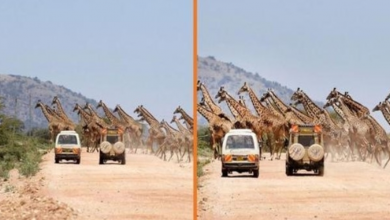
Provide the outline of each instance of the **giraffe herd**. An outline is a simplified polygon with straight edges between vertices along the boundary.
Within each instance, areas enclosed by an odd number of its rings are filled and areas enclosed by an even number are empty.
[[[229,118],[214,101],[203,82],[197,81],[197,88],[202,94],[202,99],[197,105],[197,110],[208,122],[208,126],[211,133],[211,139],[210,144],[214,152],[214,158],[218,158],[220,150],[220,144],[223,137],[231,128],[248,128],[254,131],[263,144],[270,149],[270,160],[280,159],[283,147],[287,140],[289,129],[292,124],[319,124],[323,126],[326,153],[331,156],[332,161],[344,161],[355,160],[372,162],[374,159],[382,167],[382,158],[388,158],[383,166],[385,168],[390,159],[390,144],[389,139],[383,127],[371,116],[368,108],[355,100],[347,92],[343,94],[334,88],[329,94],[323,107],[318,106],[304,91],[299,88],[293,93],[291,99],[293,103],[285,104],[270,88],[259,99],[246,82],[238,91],[239,99],[238,101],[221,86],[215,97],[219,103],[225,101],[233,118]],[[380,111],[390,125],[390,94],[385,100],[374,107],[373,111]],[[242,93],[247,93],[255,110],[255,114],[247,107],[242,97]],[[337,117],[331,117],[331,112],[327,111],[328,106],[332,108]],[[298,104],[302,106],[304,111],[297,108]]]
[[[80,123],[87,148],[87,152],[99,151],[100,140],[102,136],[107,130],[107,128],[114,127],[125,131],[124,142],[125,146],[133,153],[137,153],[137,149],[146,145],[145,153],[150,152],[163,159],[166,160],[166,151],[170,151],[171,155],[168,161],[176,154],[178,162],[183,160],[183,158],[187,153],[187,162],[191,161],[191,156],[193,141],[192,131],[193,129],[193,119],[179,106],[174,112],[174,115],[170,123],[175,123],[179,130],[177,130],[171,126],[164,120],[160,122],[142,105],[137,107],[134,112],[138,114],[139,120],[137,120],[124,111],[118,104],[112,112],[101,99],[95,109],[89,102],[82,106],[76,103],[73,109],[80,117]],[[58,133],[63,130],[75,130],[76,125],[66,114],[58,97],[54,96],[52,105],[56,105],[56,109],[52,108],[39,100],[34,108],[40,108],[48,122],[48,127],[50,134],[50,141],[52,142]],[[144,121],[149,125],[147,141],[143,140],[144,127],[140,121]],[[104,109],[104,118],[99,115],[96,110],[100,108]],[[153,150],[153,143],[157,143],[157,151]],[[178,119],[175,114],[181,114]],[[179,121],[183,120],[184,125]],[[118,117],[114,114],[117,113]]]

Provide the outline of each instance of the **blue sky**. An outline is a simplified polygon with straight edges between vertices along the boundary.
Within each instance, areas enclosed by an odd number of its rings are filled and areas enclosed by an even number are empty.
[[[61,85],[98,101],[102,99],[109,107],[114,108],[116,104],[120,104],[130,115],[135,116],[133,112],[136,107],[142,104],[160,120],[171,120],[176,107],[181,105],[188,113],[192,114],[193,59],[192,54],[193,41],[192,36],[192,1],[173,0],[163,1],[136,1],[132,0],[100,1],[63,1],[35,0],[27,1],[13,0],[0,2],[0,74],[10,74],[34,77]]]
[[[232,1],[212,0],[214,1],[199,0],[198,30],[199,34],[198,50],[200,56],[213,56],[217,59],[226,62],[230,62],[249,71],[258,73],[266,79],[276,81],[294,90],[300,87],[313,99],[324,102],[327,95],[334,87],[343,92],[348,90],[352,97],[366,106],[371,110],[390,93],[390,15],[387,11],[390,7],[390,1],[359,1],[347,0],[339,1],[333,0],[311,1],[307,0],[283,1],[264,1],[258,0]],[[390,131],[390,127],[380,112],[373,112],[374,117],[381,123],[385,130]]]

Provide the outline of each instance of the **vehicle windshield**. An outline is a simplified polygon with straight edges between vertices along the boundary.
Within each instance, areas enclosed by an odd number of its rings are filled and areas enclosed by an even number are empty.
[[[298,137],[298,143],[302,144],[304,146],[310,146],[315,143],[315,137],[312,135],[301,135],[299,136]]]
[[[58,140],[58,144],[77,144],[77,139],[75,135],[60,135]]]
[[[253,140],[253,137],[250,135],[230,135],[232,136],[228,136],[226,144],[226,149],[253,149],[255,148]]]
[[[118,136],[107,136],[106,140],[110,143],[112,144],[116,144],[114,143],[118,142]]]

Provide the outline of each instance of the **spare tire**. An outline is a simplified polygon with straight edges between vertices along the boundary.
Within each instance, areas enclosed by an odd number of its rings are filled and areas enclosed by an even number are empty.
[[[312,144],[308,149],[308,155],[311,160],[317,162],[323,159],[324,155],[324,149],[321,145],[317,144]]]
[[[123,142],[116,142],[113,146],[114,152],[117,154],[122,154],[125,150],[125,146]]]
[[[296,160],[294,161],[300,160],[304,157],[305,153],[305,149],[302,145],[298,143],[295,143],[291,145],[288,150],[289,156],[294,160]]]
[[[111,151],[112,147],[111,143],[110,143],[107,141],[103,141],[100,145],[100,151],[105,154],[107,154]]]

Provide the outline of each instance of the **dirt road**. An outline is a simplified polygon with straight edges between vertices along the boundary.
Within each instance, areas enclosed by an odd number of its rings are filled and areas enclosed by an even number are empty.
[[[62,163],[54,164],[54,154],[50,153],[44,156],[44,161],[39,175],[44,177],[41,189],[43,195],[65,203],[76,211],[77,219],[192,219],[193,201],[193,178],[192,163],[165,162],[155,156],[140,154],[127,154],[127,165],[120,165],[113,161],[107,161],[112,164],[98,165],[98,153],[83,153],[80,165]]]
[[[327,162],[325,166],[325,173],[324,177],[313,176],[310,172],[300,171],[300,175],[287,177],[285,173],[285,160],[276,161],[265,160],[260,162],[260,177],[256,179],[244,173],[240,174],[234,173],[227,178],[221,178],[221,161],[215,161],[205,167],[205,176],[200,178],[200,189],[198,193],[198,219],[204,220],[209,219],[281,219],[285,220],[304,219],[390,219],[390,169],[384,170],[375,165],[364,162],[339,162],[335,163]]]

